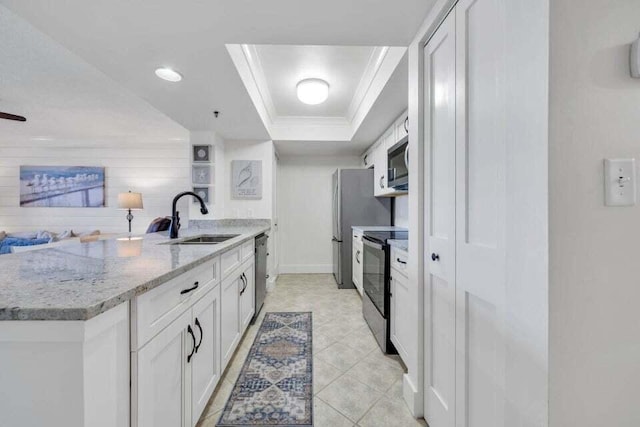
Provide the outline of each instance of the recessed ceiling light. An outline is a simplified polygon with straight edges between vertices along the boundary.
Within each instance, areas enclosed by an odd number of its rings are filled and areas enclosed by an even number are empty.
[[[155,70],[155,74],[160,78],[167,81],[172,82],[178,82],[182,80],[182,75],[176,71],[170,68],[159,68]]]
[[[297,96],[300,101],[306,104],[315,105],[325,102],[328,97],[329,91],[329,84],[324,80],[312,78],[313,79],[307,79],[300,81],[297,85]]]

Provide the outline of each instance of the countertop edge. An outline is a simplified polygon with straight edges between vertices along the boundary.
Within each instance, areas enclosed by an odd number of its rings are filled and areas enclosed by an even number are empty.
[[[87,321],[109,310],[167,282],[192,269],[213,259],[221,254],[237,247],[261,234],[269,231],[272,226],[265,226],[255,231],[248,233],[236,242],[222,246],[213,252],[146,282],[136,286],[129,290],[89,307],[69,308],[31,308],[9,307],[0,307],[0,321]]]

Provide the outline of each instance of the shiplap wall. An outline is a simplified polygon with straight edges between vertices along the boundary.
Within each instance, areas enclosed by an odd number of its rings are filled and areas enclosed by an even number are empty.
[[[43,141],[27,138],[8,141],[0,139],[0,231],[19,231],[44,229],[57,232],[69,229],[76,231],[99,229],[110,233],[127,231],[126,212],[117,209],[117,193],[129,191],[141,192],[143,196],[144,210],[134,212],[133,232],[143,233],[154,217],[171,215],[171,199],[177,193],[191,188],[190,175],[189,141],[188,136],[183,140],[158,142],[121,137],[107,140],[73,141]],[[99,166],[104,166],[106,178],[106,208],[49,208],[19,207],[19,169],[20,165]],[[183,198],[180,207],[183,224],[187,222],[189,198]]]

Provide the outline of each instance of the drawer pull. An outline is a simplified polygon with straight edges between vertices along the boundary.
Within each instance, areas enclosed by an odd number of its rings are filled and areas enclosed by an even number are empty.
[[[407,264],[407,262],[405,261],[403,261],[399,258],[397,258],[397,262],[401,263],[402,264]]]
[[[198,328],[200,332],[200,339],[199,343],[195,346],[195,353],[197,353],[202,343],[203,339],[203,330],[200,323],[198,318],[196,316],[195,323],[195,324]]]
[[[361,251],[357,250],[356,255],[356,260],[359,265],[360,263],[360,261],[359,256],[360,252]]]
[[[190,361],[195,352],[196,348],[196,340],[195,336],[191,327],[189,324],[187,330],[190,335],[191,335],[193,346],[193,347],[190,354],[188,355],[187,359],[187,363],[190,363]]]
[[[181,294],[186,294],[193,291],[194,290],[198,288],[199,284],[199,283],[197,280],[192,287],[187,289],[183,289],[180,293]]]

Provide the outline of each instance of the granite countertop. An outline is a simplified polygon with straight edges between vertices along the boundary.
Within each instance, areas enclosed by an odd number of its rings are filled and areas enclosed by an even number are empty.
[[[363,232],[368,231],[408,231],[408,229],[406,228],[394,226],[352,226],[352,229],[355,230]]]
[[[388,239],[387,242],[389,245],[395,248],[403,251],[408,252],[408,240]]]
[[[143,235],[141,240],[124,241],[115,239],[103,240],[90,243],[72,243],[52,248],[0,256],[0,320],[87,320],[161,284],[270,229],[270,222],[266,220],[245,221],[237,220],[217,221],[190,221],[188,229],[180,229],[180,239],[203,234],[239,234],[239,236],[222,243],[213,245],[169,245],[168,231]]]

